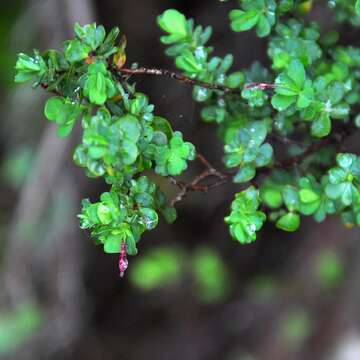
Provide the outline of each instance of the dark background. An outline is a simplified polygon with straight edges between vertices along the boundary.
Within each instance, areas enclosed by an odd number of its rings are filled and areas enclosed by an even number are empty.
[[[0,87],[1,94],[0,162],[0,358],[9,359],[93,360],[97,359],[216,360],[266,360],[313,359],[360,360],[360,254],[359,231],[344,228],[338,219],[332,218],[319,225],[306,218],[300,230],[293,234],[284,234],[267,224],[256,242],[245,247],[231,239],[223,220],[236,189],[235,185],[219,188],[208,194],[193,194],[178,205],[179,218],[172,227],[163,223],[154,231],[144,236],[139,246],[139,256],[130,259],[129,269],[124,279],[118,277],[116,256],[106,255],[79,230],[76,215],[80,210],[80,200],[85,196],[95,200],[106,187],[101,181],[90,180],[71,162],[73,148],[80,141],[78,129],[69,140],[57,140],[54,128],[45,121],[42,111],[46,95],[27,86],[16,86],[12,83],[16,53],[37,48],[60,47],[61,41],[72,36],[72,24],[77,21],[83,24],[95,20],[108,28],[117,25],[128,38],[127,63],[137,62],[142,66],[174,69],[171,59],[166,57],[159,39],[161,33],[156,24],[156,16],[168,8],[177,8],[200,24],[214,26],[212,42],[216,55],[223,56],[229,51],[235,58],[234,69],[248,67],[257,59],[266,65],[266,41],[257,39],[252,32],[234,34],[229,29],[228,12],[236,6],[236,1],[92,0],[41,0],[36,1],[2,0],[0,6]],[[138,89],[149,95],[156,108],[156,113],[163,116],[217,166],[221,168],[222,147],[216,136],[216,128],[199,122],[199,106],[192,101],[191,88],[170,79],[138,77]],[[327,30],[336,27],[324,2],[318,1],[311,16]],[[358,33],[344,26],[342,30],[343,42],[356,43]],[[201,169],[194,163],[184,178],[190,178]],[[167,183],[160,184],[172,197],[176,190]]]

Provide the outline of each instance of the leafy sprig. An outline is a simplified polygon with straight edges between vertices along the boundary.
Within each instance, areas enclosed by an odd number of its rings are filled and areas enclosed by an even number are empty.
[[[358,105],[360,101],[360,48],[339,45],[340,34],[336,31],[321,35],[317,25],[304,20],[300,14],[311,11],[311,3],[298,0],[240,0],[240,8],[230,12],[230,26],[236,32],[254,29],[259,37],[268,37],[269,69],[256,62],[248,69],[232,69],[234,58],[231,53],[221,57],[213,55],[214,49],[208,45],[212,31],[210,26],[204,28],[174,9],[169,9],[157,18],[158,25],[165,33],[160,40],[167,46],[166,54],[174,59],[174,63],[181,73],[167,70],[140,68],[135,64],[126,69],[126,39],[116,27],[107,34],[104,27],[93,24],[82,26],[75,24],[75,38],[64,42],[63,51],[49,50],[42,53],[36,50],[33,55],[19,54],[16,66],[16,83],[32,81],[34,87],[41,87],[53,95],[45,105],[45,117],[58,124],[58,136],[68,136],[81,118],[82,141],[74,153],[74,160],[91,177],[103,177],[111,189],[100,196],[99,202],[84,201],[80,216],[81,227],[89,230],[96,243],[102,244],[106,253],[120,253],[120,273],[124,272],[127,266],[126,254],[135,255],[142,233],[156,228],[160,212],[169,223],[176,219],[175,203],[192,191],[207,192],[231,180],[247,187],[235,195],[230,214],[225,219],[233,237],[244,244],[253,242],[266,219],[285,231],[294,231],[299,228],[302,216],[313,216],[316,221],[322,221],[329,215],[339,214],[347,226],[360,225],[360,157],[342,149],[344,140],[359,126]],[[219,134],[224,146],[224,166],[229,170],[221,171],[214,168],[179,131],[174,131],[168,120],[156,115],[147,95],[136,91],[136,85],[129,76],[146,75],[165,76],[194,86],[193,99],[202,104],[201,118],[206,122],[217,124]],[[359,25],[360,1],[331,1],[335,7],[338,20],[348,20],[355,26]],[[170,201],[153,180],[159,175],[167,178],[180,189],[178,195]],[[176,178],[186,170],[190,161],[198,159],[205,169],[189,183]]]

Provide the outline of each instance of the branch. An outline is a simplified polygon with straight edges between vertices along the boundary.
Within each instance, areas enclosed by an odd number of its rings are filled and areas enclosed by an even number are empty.
[[[231,88],[221,84],[210,83],[199,80],[183,75],[183,74],[164,69],[148,68],[143,68],[145,67],[135,69],[123,68],[119,68],[115,67],[114,69],[117,73],[129,75],[145,75],[162,76],[174,79],[183,83],[196,86],[200,86],[205,88],[222,91],[225,93],[232,93],[239,94],[242,89],[238,88]],[[263,90],[275,88],[275,84],[263,83],[251,83],[244,86],[245,89],[258,88]]]
[[[349,124],[344,124],[339,132],[335,132],[332,136],[328,136],[317,142],[315,142],[308,146],[306,150],[302,153],[296,156],[291,157],[282,161],[275,166],[277,167],[290,168],[294,166],[298,165],[306,158],[314,154],[319,150],[328,145],[335,144],[342,144],[347,137],[352,136],[353,132],[357,130],[356,126],[352,124],[348,125]]]
[[[220,172],[214,168],[204,156],[198,153],[196,158],[199,162],[203,164],[206,169],[197,176],[189,183],[185,183],[176,179],[175,177],[169,176],[171,183],[179,187],[180,191],[177,195],[171,202],[171,206],[180,201],[190,192],[196,191],[206,193],[211,190],[216,188],[228,182],[231,178],[231,176]],[[213,183],[207,184],[203,184],[202,182],[210,177],[214,177],[218,179]]]
[[[170,176],[168,177],[172,183],[180,188],[180,192],[171,202],[172,205],[186,197],[187,193],[192,191],[207,192],[224,184],[234,177],[237,172],[221,172],[215,169],[208,161],[205,157],[198,153],[197,160],[201,162],[206,169],[192,180],[189,184]],[[148,68],[139,68],[133,69],[116,67],[109,62],[109,69],[118,81],[123,83],[124,79],[124,75],[128,77],[134,75],[145,75],[162,76],[174,79],[183,83],[221,91],[225,93],[240,93],[241,89],[227,87],[221,84],[208,83],[200,80],[194,79],[179,73],[164,69]],[[303,153],[299,155],[291,157],[279,162],[275,162],[274,167],[272,168],[266,167],[257,170],[257,174],[251,183],[256,183],[258,176],[265,173],[268,173],[274,168],[289,168],[296,167],[306,158],[312,155],[322,148],[333,143],[341,143],[345,137],[351,135],[353,128],[344,126],[340,133],[336,133],[331,137],[327,137],[318,142],[313,143],[307,147]],[[268,83],[249,83],[244,85],[244,89],[258,88],[262,90],[274,89],[276,84]],[[275,140],[283,143],[304,145],[296,141],[288,138],[280,138],[275,134],[270,134]],[[218,181],[208,184],[201,183],[211,177],[216,177]],[[49,90],[48,85],[42,83],[41,86],[45,89]],[[56,90],[50,91],[57,95],[62,95]]]
[[[234,172],[221,172],[214,168],[204,156],[198,153],[196,159],[203,164],[206,169],[194,178],[190,183],[186,183],[173,177],[169,177],[171,183],[179,187],[180,191],[177,195],[171,202],[172,206],[186,197],[189,192],[201,192],[206,193],[229,182],[236,174],[237,170]],[[304,160],[326,146],[337,143],[342,144],[345,139],[353,133],[353,130],[357,129],[353,126],[343,128],[340,134],[336,132],[333,136],[325,138],[308,146],[302,154],[290,157],[275,163],[274,167],[265,167],[257,169],[256,176],[248,183],[256,185],[258,177],[261,175],[267,174],[274,169],[289,169],[297,167]],[[214,177],[218,178],[215,182],[207,184],[202,183],[210,177]],[[292,141],[289,138],[288,141]]]
[[[312,155],[325,146],[335,142],[334,138],[328,137],[316,143],[312,143],[303,153],[296,156],[291,157],[280,162],[276,165],[276,167],[283,168],[290,168],[294,166],[298,165],[307,157]]]
[[[40,85],[44,90],[48,90],[47,91],[52,93],[57,96],[62,96],[62,94],[58,91],[55,89],[50,90],[49,87],[49,85],[44,83],[40,83]]]

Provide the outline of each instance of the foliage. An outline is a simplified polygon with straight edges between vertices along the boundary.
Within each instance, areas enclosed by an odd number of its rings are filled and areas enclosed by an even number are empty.
[[[209,247],[201,246],[197,247],[190,255],[188,251],[185,257],[183,249],[162,246],[160,247],[154,247],[142,255],[132,266],[129,270],[129,279],[134,286],[145,292],[156,290],[171,286],[175,283],[184,282],[190,285],[192,291],[199,301],[208,304],[215,303],[224,299],[229,292],[229,281],[230,277],[229,272],[225,264],[215,249]],[[186,269],[190,271],[187,274]],[[191,279],[191,281],[186,280]]]
[[[146,253],[134,263],[130,270],[130,281],[137,287],[145,291],[148,291],[170,285],[180,280],[182,271],[182,258],[178,251],[174,249],[161,247],[150,250],[152,251]]]
[[[312,334],[314,326],[311,321],[310,315],[302,308],[298,308],[286,312],[280,324],[279,329],[281,340],[285,343],[287,348],[294,349],[299,349],[307,338]]]
[[[244,191],[237,194],[231,206],[231,212],[229,216],[225,218],[225,222],[230,225],[230,234],[241,243],[245,244],[254,241],[256,238],[256,233],[261,227],[267,216],[262,212],[258,211],[259,203],[259,191],[252,186]]]
[[[15,188],[20,188],[23,184],[27,178],[33,164],[33,149],[29,146],[24,145],[13,149],[11,153],[6,157],[1,167],[1,172],[4,179],[7,183]]]
[[[40,326],[42,322],[42,315],[37,305],[29,303],[20,305],[15,311],[5,313],[1,311],[0,322],[0,354],[4,355],[8,355],[11,353],[28,339]]]
[[[194,279],[194,285],[195,293],[199,299],[201,301],[205,303],[215,303],[225,298],[229,290],[229,282],[230,278],[228,270],[218,253],[213,249],[206,247],[200,247],[194,252],[192,259],[192,267]]]
[[[335,286],[340,284],[344,274],[344,265],[342,260],[338,253],[332,250],[325,249],[317,255],[315,266],[316,277],[323,288],[328,289],[333,289]]]
[[[259,37],[268,37],[269,69],[256,62],[248,69],[231,69],[234,55],[213,56],[214,47],[208,46],[212,31],[211,27],[202,27],[176,10],[170,8],[156,19],[164,34],[160,40],[167,46],[166,54],[174,59],[175,66],[183,73],[170,75],[174,79],[194,84],[193,99],[202,104],[201,118],[206,122],[217,124],[219,135],[224,144],[224,165],[229,171],[221,175],[214,168],[207,172],[224,180],[231,178],[242,186],[231,205],[231,212],[225,219],[234,238],[244,244],[253,242],[266,219],[284,231],[294,231],[299,228],[302,216],[312,215],[319,223],[328,215],[339,214],[347,226],[360,225],[360,158],[340,146],[359,126],[358,110],[360,83],[360,48],[340,45],[340,32],[321,33],[319,24],[308,22],[303,15],[312,9],[313,1],[293,0],[239,0],[239,8],[230,12],[230,27],[236,32],[254,30]],[[158,223],[158,214],[162,213],[168,222],[173,222],[177,215],[172,203],[160,189],[154,174],[169,178],[185,191],[204,189],[198,183],[206,174],[186,185],[174,178],[184,173],[190,161],[199,156],[191,143],[185,140],[181,132],[173,130],[168,120],[154,114],[154,107],[145,94],[136,91],[136,86],[127,75],[143,71],[134,63],[130,69],[123,69],[126,59],[124,35],[117,41],[120,32],[117,27],[107,34],[102,26],[75,24],[75,38],[64,42],[63,51],[49,50],[42,53],[35,49],[33,56],[19,53],[15,81],[20,83],[32,80],[35,87],[41,86],[54,95],[45,104],[45,116],[58,125],[59,136],[67,137],[81,118],[82,142],[74,151],[74,161],[91,177],[103,177],[110,188],[96,203],[84,200],[80,219],[82,228],[89,229],[96,242],[103,245],[106,253],[119,253],[123,242],[129,255],[137,254],[137,242],[145,231],[154,229]],[[360,24],[360,1],[331,0],[329,4],[339,21],[348,21],[356,27]]]

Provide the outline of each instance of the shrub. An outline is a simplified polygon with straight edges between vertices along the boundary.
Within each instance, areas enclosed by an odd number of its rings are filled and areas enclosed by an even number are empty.
[[[126,69],[126,40],[117,27],[106,34],[104,27],[93,24],[82,26],[75,24],[75,38],[64,42],[63,51],[49,50],[41,53],[36,49],[33,55],[18,54],[16,83],[32,81],[35,88],[41,87],[53,95],[44,106],[47,120],[57,123],[59,137],[68,136],[78,120],[82,122],[82,142],[74,151],[74,161],[91,177],[103,177],[110,188],[96,204],[84,199],[80,220],[81,229],[90,229],[92,238],[108,253],[120,253],[120,273],[127,267],[126,254],[137,254],[137,244],[144,232],[157,226],[159,212],[170,223],[176,219],[175,203],[192,191],[206,192],[229,181],[240,184],[226,221],[232,236],[242,244],[253,243],[265,220],[273,221],[281,230],[292,232],[299,228],[302,216],[312,216],[320,223],[328,215],[339,214],[347,226],[360,225],[360,157],[342,150],[343,143],[355,132],[360,123],[358,112],[360,81],[360,48],[340,44],[341,33],[334,31],[321,34],[318,23],[309,23],[304,15],[312,10],[312,1],[290,0],[240,0],[238,8],[229,13],[231,29],[236,32],[254,30],[258,36],[268,38],[267,52],[271,63],[268,69],[256,62],[248,69],[231,69],[234,55],[212,56],[214,49],[208,45],[212,31],[211,27],[204,28],[174,9],[167,10],[157,18],[157,23],[164,32],[161,41],[180,72],[139,67],[135,64]],[[224,144],[224,165],[229,170],[221,171],[214,168],[179,131],[175,131],[168,120],[155,114],[147,95],[138,92],[132,79],[138,74],[166,76],[193,86],[193,99],[202,104],[201,116],[204,121],[218,126],[219,137]],[[339,0],[328,2],[335,10],[336,21],[348,21],[354,26],[360,26],[360,1]],[[172,200],[167,199],[159,186],[146,175],[144,171],[166,177],[179,188],[179,194]],[[189,162],[197,159],[204,167],[204,171],[187,184],[176,178],[186,171]]]

